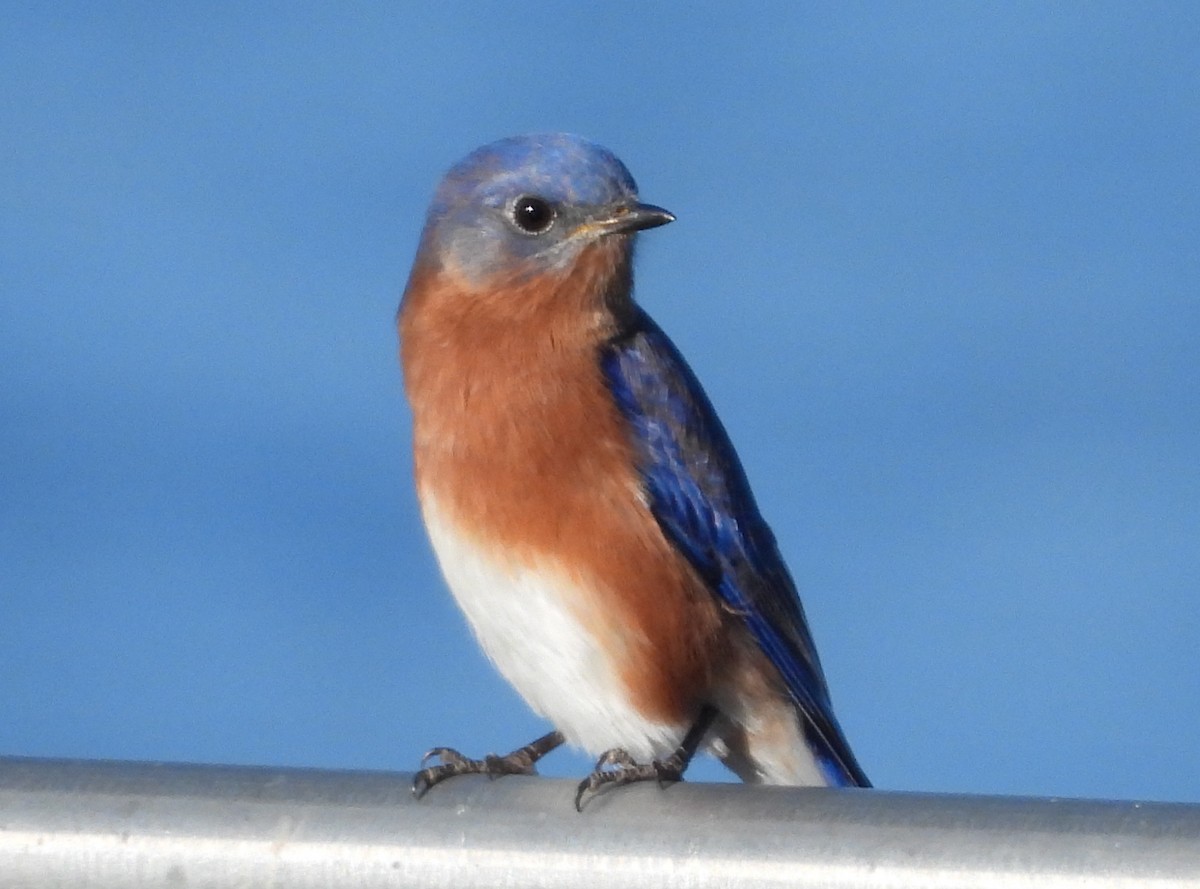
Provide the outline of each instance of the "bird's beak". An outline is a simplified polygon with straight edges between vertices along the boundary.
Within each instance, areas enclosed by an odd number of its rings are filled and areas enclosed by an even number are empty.
[[[599,218],[590,220],[580,227],[580,231],[603,235],[638,231],[653,228],[673,222],[676,218],[672,213],[655,205],[640,203],[634,203],[619,206],[613,209],[611,213]]]

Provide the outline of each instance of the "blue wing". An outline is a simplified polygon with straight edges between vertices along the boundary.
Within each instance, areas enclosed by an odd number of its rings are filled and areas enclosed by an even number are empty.
[[[664,533],[682,551],[726,608],[741,618],[754,639],[779,672],[802,718],[810,746],[834,783],[866,787],[871,785],[854,757],[833,714],[827,686],[795,586],[779,554],[773,534],[760,515],[739,460],[724,429],[694,374],[671,341],[643,311],[636,309],[631,325],[608,345],[602,356],[602,368],[626,419],[632,424],[641,462],[640,469],[652,511]]]

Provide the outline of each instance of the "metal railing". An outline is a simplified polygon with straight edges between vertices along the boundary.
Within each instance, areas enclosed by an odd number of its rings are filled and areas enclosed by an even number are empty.
[[[146,887],[316,889],[395,887],[514,887],[584,889],[588,887],[967,887],[1200,886],[1200,805],[960,796],[699,784],[627,787],[593,796],[578,815],[572,805],[574,782],[548,779],[454,778],[415,802],[406,774],[269,768],[0,758],[0,886],[4,889],[142,889]]]

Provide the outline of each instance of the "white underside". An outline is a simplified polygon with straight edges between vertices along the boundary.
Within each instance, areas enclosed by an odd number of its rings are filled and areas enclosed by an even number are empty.
[[[718,687],[715,697],[717,707],[731,723],[741,726],[747,741],[746,756],[732,752],[722,738],[714,738],[710,744],[710,750],[747,783],[799,786],[824,786],[828,783],[805,739],[792,704],[784,698],[750,700],[735,686]]]
[[[421,499],[425,522],[444,577],[486,654],[535,711],[549,720],[571,744],[597,755],[611,748],[622,748],[641,761],[669,755],[679,744],[688,727],[651,722],[635,710],[609,656],[581,620],[590,594],[550,559],[535,565],[520,564],[474,541],[443,514],[428,493]]]

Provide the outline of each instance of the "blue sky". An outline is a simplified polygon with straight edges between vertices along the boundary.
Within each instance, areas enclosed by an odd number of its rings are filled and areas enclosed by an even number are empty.
[[[438,575],[417,514],[392,320],[430,192],[443,169],[479,143],[529,130],[575,130],[616,150],[638,178],[644,198],[674,210],[679,221],[641,239],[639,297],[686,353],[724,418],[803,593],[843,724],[867,772],[886,789],[1200,800],[1200,167],[1200,16],[1191,4],[917,4],[731,7],[707,5],[445,4],[426,12],[393,5],[8,4],[0,49],[0,753],[408,770],[431,744],[504,751],[546,730],[480,656]],[[579,776],[588,760],[558,752],[543,771]]]

